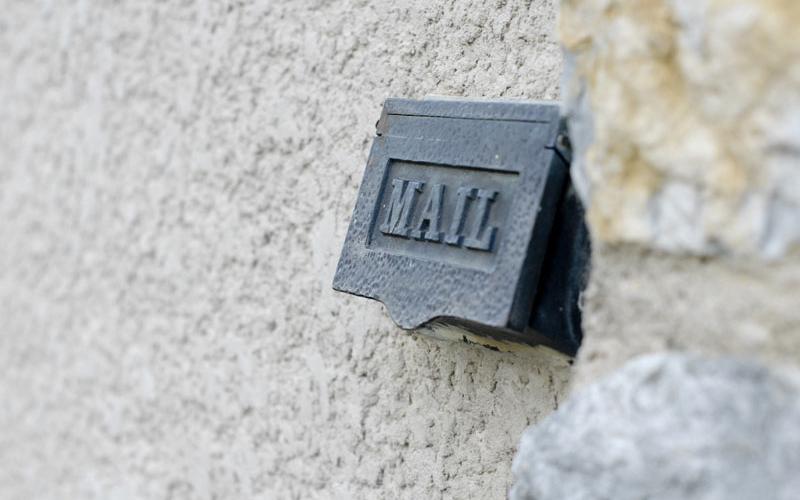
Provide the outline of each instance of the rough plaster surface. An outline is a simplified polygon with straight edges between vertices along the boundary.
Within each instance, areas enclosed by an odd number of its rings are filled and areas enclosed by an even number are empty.
[[[512,500],[643,499],[710,500],[795,499],[800,488],[800,428],[800,375],[796,372],[772,373],[760,365],[728,359],[714,359],[672,354],[661,354],[640,358],[629,363],[613,375],[574,394],[555,413],[523,435],[513,468],[516,481],[510,496]]]
[[[800,2],[791,0],[563,0],[560,33],[568,54],[564,90],[566,104],[572,119],[572,138],[578,152],[572,174],[588,205],[588,216],[595,241],[632,242],[672,252],[702,254],[727,253],[774,258],[784,255],[800,240],[800,112],[800,66],[792,63],[800,58]]]
[[[0,103],[0,331],[0,497],[5,499],[260,498],[502,498],[510,481],[510,461],[520,432],[556,406],[570,370],[565,359],[547,350],[504,354],[461,343],[441,343],[398,332],[376,303],[331,292],[331,279],[383,98],[389,95],[419,97],[429,94],[557,99],[561,54],[554,39],[555,7],[552,1],[261,1],[108,2],[19,0],[4,2],[0,21]]]

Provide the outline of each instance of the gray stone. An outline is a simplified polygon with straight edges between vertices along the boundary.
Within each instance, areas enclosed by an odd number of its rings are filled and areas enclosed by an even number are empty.
[[[574,394],[557,412],[524,433],[513,466],[515,482],[510,495],[513,500],[582,499],[783,499],[796,498],[800,488],[800,430],[800,379],[796,374],[771,372],[759,365],[730,359],[709,359],[685,355],[660,354],[637,358],[609,377]]]

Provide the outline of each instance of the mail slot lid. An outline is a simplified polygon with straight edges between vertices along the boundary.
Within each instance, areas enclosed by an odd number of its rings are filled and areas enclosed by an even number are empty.
[[[452,321],[476,327],[522,335],[528,323],[555,211],[569,167],[555,148],[556,140],[563,131],[558,105],[551,103],[388,99],[384,104],[333,284],[338,290],[383,301],[394,321],[403,328],[416,328],[432,320]]]

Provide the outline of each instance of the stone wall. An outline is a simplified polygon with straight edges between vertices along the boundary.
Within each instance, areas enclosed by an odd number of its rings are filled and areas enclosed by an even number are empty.
[[[564,98],[577,153],[572,174],[586,204],[594,246],[592,274],[584,311],[584,342],[576,363],[571,395],[556,412],[524,433],[515,462],[514,500],[563,500],[583,498],[745,500],[754,498],[787,499],[796,497],[800,436],[796,402],[800,393],[800,251],[800,70],[793,64],[800,52],[797,25],[800,20],[800,4],[789,0],[563,0],[560,35],[566,49]]]
[[[565,0],[562,5],[560,36],[567,52],[563,95],[578,156],[572,174],[586,202],[595,251],[585,319],[586,337],[577,368],[578,383],[619,366],[637,353],[674,349],[754,357],[770,362],[797,363],[800,352],[800,304],[792,292],[800,286],[800,166],[800,68],[791,63],[800,55],[800,38],[795,27],[800,20],[800,4],[789,0],[706,0],[689,3],[677,0]]]
[[[587,131],[572,138],[587,155],[574,171],[590,208],[590,222],[596,239],[611,242],[633,242],[666,251],[701,254],[759,255],[771,258],[782,257],[800,238],[800,171],[795,163],[800,152],[800,69],[792,63],[800,53],[800,34],[795,28],[800,16],[800,4],[791,0],[705,0],[689,2],[678,0],[565,0],[561,22],[561,39],[570,56],[567,104]]]
[[[572,500],[591,498],[611,498],[618,500],[663,499],[708,500],[795,499],[800,485],[800,429],[797,425],[800,414],[800,372],[776,370],[743,360],[717,359],[695,355],[659,353],[640,357],[626,364],[612,375],[573,394],[566,403],[544,421],[525,432],[514,462],[514,472],[518,479],[511,491],[511,500]]]

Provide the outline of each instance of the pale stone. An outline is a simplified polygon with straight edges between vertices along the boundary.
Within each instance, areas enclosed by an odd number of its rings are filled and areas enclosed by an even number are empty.
[[[704,0],[690,2],[675,0],[566,0],[562,2],[561,39],[568,52],[564,91],[577,156],[573,175],[588,205],[593,237],[602,242],[633,242],[668,251],[757,255],[772,258],[784,255],[800,238],[800,66],[794,64],[800,55],[800,4],[794,0]]]
[[[660,354],[637,358],[609,377],[574,394],[558,411],[524,433],[513,467],[516,481],[510,495],[513,500],[541,500],[606,499],[623,500],[654,499],[709,500],[794,499],[800,489],[800,428],[800,377],[796,372],[776,373],[756,364],[728,359],[712,359],[674,354]]]

